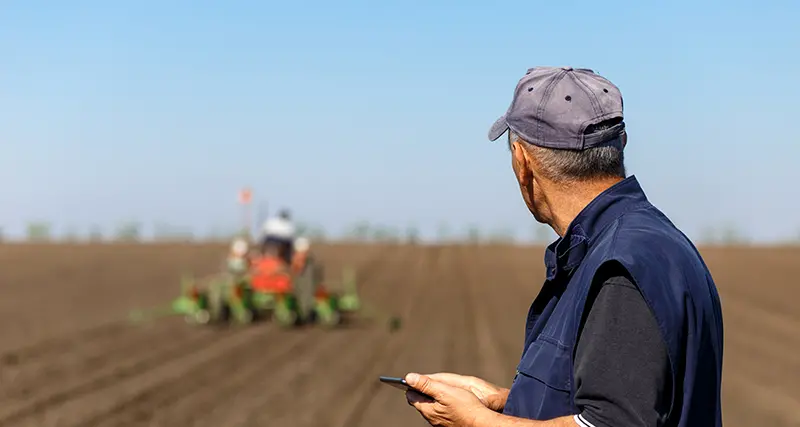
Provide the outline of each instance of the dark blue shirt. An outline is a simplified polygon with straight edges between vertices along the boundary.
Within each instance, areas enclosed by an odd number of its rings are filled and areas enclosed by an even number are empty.
[[[583,210],[570,225],[564,236],[549,246],[545,254],[547,273],[545,284],[529,309],[523,354],[504,410],[506,414],[531,419],[544,420],[581,413],[575,398],[575,353],[581,325],[589,308],[587,299],[599,273],[611,264],[621,267],[636,286],[653,315],[666,348],[671,374],[665,425],[686,426],[722,426],[720,397],[723,339],[721,308],[715,284],[702,258],[691,242],[657,209],[648,201],[635,177],[629,177],[602,193]]]

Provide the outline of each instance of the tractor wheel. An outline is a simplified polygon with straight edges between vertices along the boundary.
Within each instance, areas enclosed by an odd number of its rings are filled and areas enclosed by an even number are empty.
[[[286,302],[288,301],[283,301],[277,305],[274,310],[273,315],[275,319],[281,327],[286,327],[286,328],[295,326],[297,324],[298,318],[296,311]]]
[[[332,297],[326,300],[317,300],[314,311],[314,317],[316,322],[323,327],[328,328],[337,326],[341,321],[341,313],[337,310],[335,297]]]
[[[295,312],[288,310],[283,309],[279,309],[275,311],[275,317],[279,325],[286,328],[295,326],[297,320],[297,316]]]
[[[254,319],[254,315],[253,311],[247,308],[243,308],[239,313],[237,317],[238,322],[242,324],[248,324],[252,323]]]
[[[208,303],[210,318],[209,324],[210,323],[221,325],[227,324],[232,320],[233,314],[232,309],[228,300],[228,296],[225,289],[215,288],[208,296]]]
[[[222,325],[225,325],[229,324],[233,316],[231,315],[233,314],[230,305],[225,301],[220,308],[216,322]]]
[[[211,316],[208,310],[199,310],[194,314],[193,319],[194,323],[200,324],[203,325],[208,324],[211,319]]]
[[[326,328],[332,328],[339,325],[341,322],[341,314],[338,310],[328,309],[329,310],[317,311],[317,320],[320,325]]]

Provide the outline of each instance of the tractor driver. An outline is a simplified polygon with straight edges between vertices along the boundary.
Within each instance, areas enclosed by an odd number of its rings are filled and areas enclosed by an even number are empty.
[[[254,290],[264,292],[286,293],[291,292],[291,273],[290,266],[293,242],[293,228],[287,220],[288,214],[285,210],[279,218],[272,218],[265,223],[264,232],[261,248],[261,255],[253,264],[252,285]]]
[[[288,265],[291,261],[295,229],[294,225],[291,221],[291,216],[288,210],[285,209],[280,211],[278,217],[269,218],[264,224],[263,229],[262,252],[268,250],[268,246],[276,246],[281,254],[281,257]]]

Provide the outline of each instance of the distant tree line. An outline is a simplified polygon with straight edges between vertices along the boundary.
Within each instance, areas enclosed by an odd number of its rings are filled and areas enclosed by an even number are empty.
[[[50,223],[43,221],[35,221],[27,224],[25,239],[30,242],[112,242],[169,241],[220,241],[229,240],[236,236],[241,235],[241,231],[232,230],[227,232],[217,229],[204,236],[197,236],[191,230],[184,227],[178,227],[163,223],[158,223],[153,226],[151,235],[145,237],[143,224],[135,221],[126,221],[107,231],[96,225],[91,226],[82,234],[77,228],[69,227],[62,233],[56,233]],[[404,228],[395,227],[364,221],[358,221],[347,228],[337,239],[358,242],[405,243],[415,244],[422,240],[421,233],[416,225],[409,225]],[[441,223],[437,231],[437,240],[445,242],[494,243],[513,243],[516,239],[511,228],[500,228],[487,233],[481,232],[477,226],[469,226],[463,234],[453,233],[446,223]],[[323,241],[331,239],[323,227],[300,221],[296,226],[297,234],[306,236],[315,241]],[[0,229],[0,240],[4,237]]]
[[[32,242],[114,242],[133,243],[145,240],[142,232],[143,228],[141,223],[134,221],[123,222],[109,232],[104,232],[102,228],[96,225],[90,226],[86,232],[82,234],[76,227],[68,227],[63,233],[57,234],[49,223],[42,221],[30,222],[26,227],[26,240]],[[161,223],[154,225],[152,240],[159,241],[193,241],[195,237],[191,230],[180,227],[174,227]]]
[[[56,236],[50,223],[45,221],[32,221],[26,225],[26,240],[32,242],[127,242],[131,243],[144,241],[179,242],[204,241],[227,241],[240,234],[242,231],[217,229],[203,236],[196,235],[188,228],[162,223],[156,223],[151,227],[152,233],[147,238],[143,232],[143,225],[135,221],[126,221],[106,232],[97,225],[91,226],[83,234],[75,228],[69,228]],[[363,221],[358,221],[345,229],[344,233],[331,240],[343,240],[355,242],[402,243],[415,244],[422,240],[419,228],[414,223],[402,228]],[[469,225],[461,232],[455,233],[446,222],[441,222],[436,230],[436,241],[448,243],[487,244],[514,244],[519,238],[510,227],[499,227],[489,231],[482,230],[476,225]],[[728,224],[714,228],[706,228],[696,240],[701,245],[745,245],[752,242],[736,225]],[[529,239],[523,239],[539,245],[546,245],[555,240],[557,236],[548,226],[536,223],[533,227]],[[301,222],[296,225],[298,234],[310,237],[314,241],[325,241],[331,238],[322,227],[305,222]],[[795,235],[788,237],[784,243],[791,244],[800,244],[800,231]],[[0,227],[0,241],[7,237]]]

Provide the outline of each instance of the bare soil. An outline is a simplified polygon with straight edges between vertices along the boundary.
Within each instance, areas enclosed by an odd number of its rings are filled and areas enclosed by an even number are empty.
[[[11,245],[0,245],[0,427],[18,426],[292,426],[337,427],[426,425],[398,390],[379,384],[378,375],[401,375],[409,371],[452,371],[476,375],[509,386],[521,351],[525,314],[543,279],[542,248],[509,247],[353,245],[326,246],[318,248],[332,282],[344,266],[355,267],[369,317],[332,332],[311,327],[284,332],[271,323],[228,329],[191,327],[176,317],[163,317],[147,322],[132,323],[127,315],[134,309],[164,306],[178,295],[181,273],[211,274],[224,256],[224,245]],[[725,318],[724,409],[726,426],[800,426],[800,311],[797,306],[800,249],[703,249],[721,294]],[[389,315],[401,315],[404,327],[392,334],[385,323]]]

